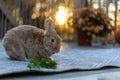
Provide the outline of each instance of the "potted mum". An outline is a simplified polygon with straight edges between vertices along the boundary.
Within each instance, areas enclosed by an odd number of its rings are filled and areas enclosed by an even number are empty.
[[[73,14],[72,18],[68,20],[68,24],[73,27],[76,31],[78,36],[77,39],[78,37],[78,45],[86,45],[84,46],[88,45],[91,45],[91,39],[93,35],[99,37],[104,37],[109,33],[110,33],[112,29],[110,21],[112,20],[102,11],[98,9],[89,8],[83,7],[85,8],[80,8],[76,10]]]

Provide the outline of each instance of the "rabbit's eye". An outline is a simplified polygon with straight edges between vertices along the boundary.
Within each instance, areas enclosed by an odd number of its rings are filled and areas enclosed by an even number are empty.
[[[54,39],[52,37],[51,42],[54,42]]]

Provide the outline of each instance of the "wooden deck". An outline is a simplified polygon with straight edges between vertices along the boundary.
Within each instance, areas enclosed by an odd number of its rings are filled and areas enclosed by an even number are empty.
[[[52,80],[58,79],[69,80],[67,79],[63,79],[66,78],[70,78],[81,77],[94,74],[104,73],[108,72],[109,74],[109,72],[120,71],[120,68],[108,68],[97,70],[95,70],[91,71],[93,70],[87,71],[75,71],[75,72],[73,71],[65,73],[50,75],[46,75],[45,77],[42,73],[36,74],[36,77],[33,71],[34,76],[28,74],[28,76],[25,76],[24,73],[25,73],[24,71],[28,70],[26,68],[26,66],[27,62],[25,61],[26,62],[20,61],[12,61],[7,58],[7,55],[6,55],[4,50],[2,46],[2,40],[0,40],[0,55],[1,53],[0,60],[0,66],[1,64],[0,69],[0,76],[4,75],[2,74],[13,73],[17,71],[24,75],[23,77],[15,77],[15,74],[12,75],[14,77],[10,77],[11,75],[7,74],[9,75],[3,78],[7,78],[6,77],[9,79],[20,79],[24,80],[22,79],[31,80],[43,80],[43,79],[47,80],[51,79]],[[18,76],[22,76],[20,75],[18,74]],[[80,47],[78,50],[81,49]],[[64,45],[67,46],[67,44]],[[67,53],[69,50],[68,48],[68,50]],[[88,58],[83,58],[86,59]],[[110,48],[109,50],[111,50]],[[12,66],[14,67],[11,67]],[[23,71],[23,74],[22,72]],[[29,74],[29,71],[28,72]]]

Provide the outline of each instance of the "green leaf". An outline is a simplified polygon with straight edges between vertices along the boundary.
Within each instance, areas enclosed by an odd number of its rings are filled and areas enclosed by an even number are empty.
[[[29,59],[29,64],[27,66],[28,68],[33,69],[47,68],[50,69],[56,69],[57,63],[50,58],[38,58],[36,59]]]

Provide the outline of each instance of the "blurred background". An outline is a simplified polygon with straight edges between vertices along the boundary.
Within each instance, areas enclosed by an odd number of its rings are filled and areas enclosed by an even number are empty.
[[[49,17],[50,18],[51,18],[55,21],[56,29],[58,33],[61,37],[63,41],[75,41],[76,39],[76,37],[75,32],[76,32],[74,28],[69,26],[68,23],[68,19],[72,16],[74,11],[79,8],[82,7],[91,7],[96,9],[100,9],[104,11],[112,20],[111,22],[114,28],[113,32],[110,36],[110,41],[115,35],[116,30],[120,28],[120,0],[0,0],[0,38],[3,38],[4,35],[7,31],[8,30],[14,27],[19,25],[26,24],[33,25],[43,29],[44,20]],[[95,40],[97,39],[96,37]]]

